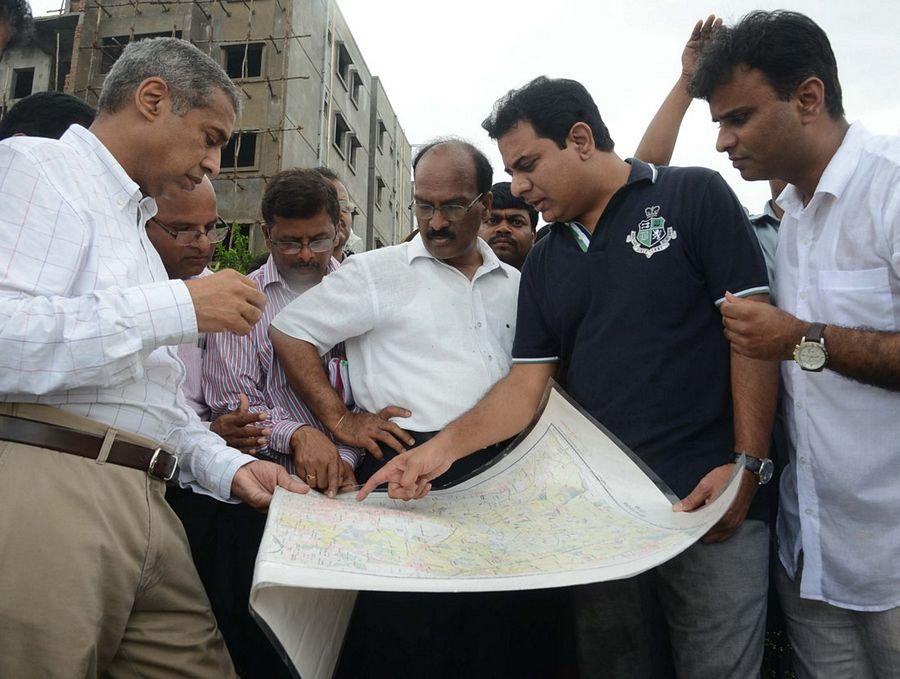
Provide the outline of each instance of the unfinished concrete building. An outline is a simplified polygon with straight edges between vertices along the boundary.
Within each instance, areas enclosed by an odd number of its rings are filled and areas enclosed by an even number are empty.
[[[67,62],[54,70],[46,63],[53,50],[42,49],[44,66],[36,71],[32,91],[62,88],[95,105],[106,74],[128,42],[161,35],[185,38],[219,61],[245,94],[244,109],[235,126],[235,135],[223,152],[221,173],[215,182],[221,216],[249,233],[255,249],[262,249],[261,234],[251,226],[259,220],[258,206],[267,179],[283,168],[327,165],[341,177],[359,211],[353,229],[363,240],[358,251],[401,241],[411,230],[411,149],[379,79],[371,74],[334,0],[69,0],[57,21],[65,19],[70,32]],[[26,88],[13,73],[3,95],[23,95]],[[21,64],[37,57],[20,52],[8,61],[7,70],[28,68]]]

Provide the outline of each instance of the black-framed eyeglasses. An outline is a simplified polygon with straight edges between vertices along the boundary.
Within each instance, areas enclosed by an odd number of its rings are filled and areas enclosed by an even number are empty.
[[[167,234],[174,239],[177,244],[186,246],[191,245],[198,241],[201,236],[205,235],[211,243],[218,243],[222,241],[227,237],[230,227],[221,217],[217,217],[214,226],[201,229],[192,229],[178,230],[164,223],[155,217],[151,217],[148,221],[153,222]]]
[[[426,222],[433,218],[435,210],[439,211],[448,222],[456,222],[462,219],[483,196],[484,194],[480,192],[468,205],[448,204],[435,208],[435,206],[425,203],[420,203],[413,201],[410,206],[414,211],[416,217],[419,221]]]
[[[282,254],[291,255],[295,255],[300,253],[304,247],[308,247],[310,251],[317,254],[332,251],[334,247],[334,239],[330,238],[318,238],[310,241],[308,240],[297,241],[293,240],[278,240],[266,239],[271,248],[276,249]]]
[[[341,213],[346,213],[351,215],[351,217],[359,214],[358,207],[353,203],[347,200],[338,200]]]

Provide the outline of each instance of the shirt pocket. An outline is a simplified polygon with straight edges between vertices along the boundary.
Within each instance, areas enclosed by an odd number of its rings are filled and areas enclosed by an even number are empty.
[[[823,270],[818,272],[819,305],[824,313],[821,322],[852,327],[862,326],[880,330],[893,330],[895,325],[894,320],[892,294],[890,282],[890,270],[886,267],[861,270]]]

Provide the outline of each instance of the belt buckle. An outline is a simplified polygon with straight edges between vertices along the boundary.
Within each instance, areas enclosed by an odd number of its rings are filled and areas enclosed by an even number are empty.
[[[166,482],[170,481],[174,476],[177,470],[178,462],[177,454],[169,453],[158,447],[154,451],[149,464],[147,472],[150,477]],[[155,468],[156,463],[159,458],[161,452],[168,455],[168,463],[162,473],[158,473]]]

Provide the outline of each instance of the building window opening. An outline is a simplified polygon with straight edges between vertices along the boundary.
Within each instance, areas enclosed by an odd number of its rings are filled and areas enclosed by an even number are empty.
[[[12,99],[19,99],[31,95],[33,89],[35,68],[29,68],[27,69],[14,69],[13,76],[13,84]]]
[[[348,50],[343,42],[339,42],[338,45],[338,55],[336,67],[337,74],[341,79],[345,87],[348,85],[350,76],[350,70],[353,63]]]
[[[353,103],[357,105],[359,104],[359,99],[363,84],[362,79],[358,71],[354,70],[352,74],[350,92],[350,97]]]
[[[233,135],[221,153],[221,171],[252,168],[256,167],[256,152],[258,131],[242,131]]]
[[[348,166],[355,171],[357,166],[357,158],[359,150],[362,146],[355,134],[349,136],[348,157]]]
[[[234,79],[261,77],[262,73],[262,59],[264,42],[230,45],[222,47],[225,57],[225,68],[228,75]]]
[[[346,147],[348,139],[350,135],[350,130],[349,126],[344,118],[340,113],[336,113],[334,121],[333,142],[334,147],[344,159],[346,152]]]
[[[181,38],[183,32],[173,29],[172,31],[147,33],[143,34],[135,34],[133,37],[129,35],[109,36],[102,38],[100,48],[101,54],[100,73],[108,73],[112,66],[117,60],[129,42],[159,37],[170,37]]]

